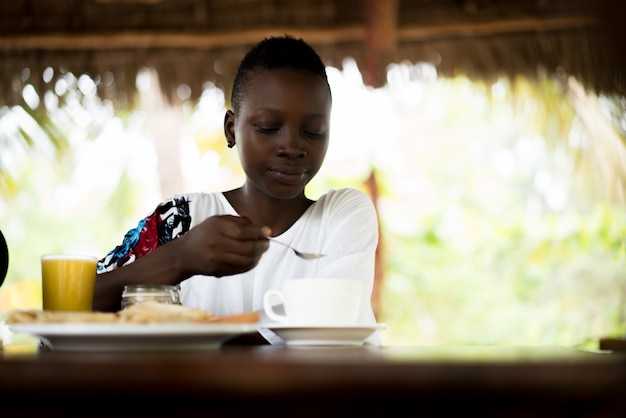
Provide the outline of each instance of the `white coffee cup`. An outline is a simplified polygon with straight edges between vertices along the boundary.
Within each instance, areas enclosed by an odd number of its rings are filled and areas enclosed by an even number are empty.
[[[334,278],[300,278],[285,281],[281,290],[269,290],[265,293],[263,303],[265,312],[269,318],[277,322],[306,326],[342,326],[353,325],[357,322],[361,306],[363,287],[362,281],[356,279]],[[285,315],[275,312],[274,307],[275,302],[283,302]]]

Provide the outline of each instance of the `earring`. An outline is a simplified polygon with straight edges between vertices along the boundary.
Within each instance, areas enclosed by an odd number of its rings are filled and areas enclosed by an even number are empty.
[[[235,144],[234,142],[228,142],[227,146],[229,147],[227,148],[232,148],[236,145]]]

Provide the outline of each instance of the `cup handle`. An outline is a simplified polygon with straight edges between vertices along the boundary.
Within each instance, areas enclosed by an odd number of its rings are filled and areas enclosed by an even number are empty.
[[[278,322],[287,322],[287,318],[286,315],[282,315],[277,313],[273,310],[272,299],[275,296],[282,301],[283,299],[283,292],[278,290],[267,290],[264,296],[263,302],[264,310],[267,316],[271,319]]]

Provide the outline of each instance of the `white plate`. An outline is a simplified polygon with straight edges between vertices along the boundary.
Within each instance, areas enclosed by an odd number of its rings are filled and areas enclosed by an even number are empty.
[[[192,324],[182,323],[160,324],[117,324],[77,323],[55,324],[45,323],[41,324],[15,324],[10,327],[12,332],[32,335],[39,338],[43,344],[56,351],[107,351],[168,350],[200,350],[220,347],[223,342],[232,337],[248,333],[256,332],[258,326],[254,324]]]
[[[366,339],[376,331],[387,328],[386,324],[343,326],[301,326],[281,323],[279,324],[264,324],[260,326],[272,331],[285,341],[288,346],[332,346],[341,345],[358,346],[363,345]]]

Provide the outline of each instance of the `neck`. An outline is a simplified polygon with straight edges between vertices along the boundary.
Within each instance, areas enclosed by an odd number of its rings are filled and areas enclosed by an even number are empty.
[[[224,193],[225,197],[237,212],[241,216],[249,218],[254,224],[267,226],[271,228],[272,232],[272,236],[280,235],[288,229],[303,215],[306,210],[313,202],[304,195],[304,192],[297,196],[291,199],[278,199],[272,198],[266,195],[257,195],[244,186]]]

